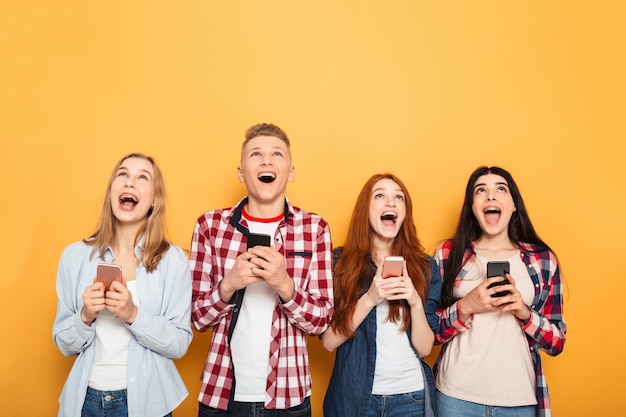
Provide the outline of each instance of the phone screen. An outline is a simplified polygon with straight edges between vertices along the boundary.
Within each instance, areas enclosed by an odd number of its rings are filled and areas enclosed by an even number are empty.
[[[511,283],[505,276],[510,272],[510,266],[508,261],[492,261],[487,263],[487,278],[499,276],[503,277],[505,279],[502,281],[496,282],[489,285],[488,288]],[[497,292],[491,295],[491,297],[502,297],[506,295],[510,294],[510,291],[500,291],[502,292]]]
[[[247,244],[247,248],[249,249],[256,246],[267,246],[267,247],[271,246],[271,236],[266,234],[249,233],[248,236]]]

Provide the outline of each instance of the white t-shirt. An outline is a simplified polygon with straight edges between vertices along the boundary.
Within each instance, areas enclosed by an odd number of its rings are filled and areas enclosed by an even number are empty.
[[[267,376],[269,371],[269,352],[270,348],[272,319],[278,295],[266,282],[257,282],[247,286],[237,321],[231,340],[231,350],[236,382],[234,400],[242,402],[265,402]],[[247,220],[250,232],[267,234],[273,237],[279,222],[264,223]]]
[[[375,373],[372,393],[376,395],[392,395],[424,390],[424,382],[419,360],[411,347],[407,334],[400,329],[400,323],[395,323],[388,320],[389,302],[385,300],[376,307],[377,328],[376,333],[376,354]]]
[[[110,311],[104,309],[98,313],[97,318],[94,323],[96,335],[95,342],[95,359],[89,383],[90,388],[102,391],[107,391],[122,390],[127,388],[127,363],[128,349],[131,333],[123,322],[115,317]],[[139,301],[136,288],[136,280],[127,281],[126,285],[131,293],[134,304],[139,308]]]
[[[438,369],[437,388],[447,395],[464,400],[487,405],[502,406],[520,406],[537,404],[535,389],[535,372],[526,337],[517,319],[510,313],[501,313],[497,310],[473,315],[469,330],[458,334],[450,340]],[[534,287],[527,270],[518,253],[508,259],[511,271],[510,275],[515,279],[517,288],[527,305],[531,305],[534,295]],[[486,264],[489,260],[478,255],[477,261],[454,291],[454,297],[462,297],[486,279]]]

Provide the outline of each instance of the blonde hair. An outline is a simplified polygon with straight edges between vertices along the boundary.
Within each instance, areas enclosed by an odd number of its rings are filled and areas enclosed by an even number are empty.
[[[170,245],[165,236],[165,187],[162,173],[153,158],[140,153],[131,153],[121,158],[113,170],[109,179],[101,214],[97,230],[90,236],[82,241],[87,244],[94,246],[91,256],[98,252],[102,258],[105,252],[114,241],[116,234],[117,221],[113,214],[111,203],[111,186],[123,162],[130,158],[139,158],[150,162],[153,168],[154,203],[148,212],[145,221],[139,230],[135,238],[135,246],[143,236],[143,254],[141,260],[148,272],[153,272]]]

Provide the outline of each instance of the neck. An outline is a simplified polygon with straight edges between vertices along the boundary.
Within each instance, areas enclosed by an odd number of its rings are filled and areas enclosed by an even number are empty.
[[[116,235],[114,240],[112,244],[112,249],[116,257],[118,257],[121,255],[125,255],[132,254],[134,257],[135,238],[138,232],[138,228],[125,227],[118,227],[116,230]]]
[[[284,213],[284,207],[285,201],[284,197],[275,200],[269,203],[260,202],[249,197],[248,203],[245,208],[248,214],[253,217],[260,218],[273,218],[278,216]]]
[[[377,265],[381,264],[386,256],[392,255],[391,251],[392,247],[393,240],[383,239],[377,236],[372,239],[372,246],[371,255],[374,261]]]
[[[515,248],[516,246],[509,238],[508,234],[504,234],[493,236],[483,235],[475,242],[474,246],[478,248],[487,249],[506,249]]]
[[[517,245],[512,242],[507,235],[497,236],[488,236],[482,235],[474,244],[474,250],[480,255],[495,258],[506,257],[518,250]]]

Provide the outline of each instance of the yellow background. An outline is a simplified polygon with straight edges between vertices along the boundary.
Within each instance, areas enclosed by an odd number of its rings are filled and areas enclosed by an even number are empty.
[[[188,250],[194,221],[205,210],[232,205],[246,192],[235,177],[244,129],[257,122],[270,121],[284,128],[292,139],[297,181],[289,185],[288,195],[294,204],[318,213],[330,222],[334,245],[342,245],[353,203],[363,183],[373,172],[392,171],[405,181],[414,199],[419,232],[428,251],[454,231],[467,177],[478,164],[498,164],[510,170],[518,182],[537,230],[559,255],[567,282],[565,312],[569,330],[564,354],[544,360],[556,416],[618,415],[625,408],[625,366],[621,308],[626,290],[623,277],[626,200],[624,172],[625,107],[624,8],[621,1],[195,1],[31,1],[3,2],[0,18],[0,307],[2,415],[15,416],[56,416],[57,398],[73,360],[62,356],[50,339],[56,304],[55,279],[58,257],[65,246],[90,234],[96,225],[108,176],[118,158],[132,150],[154,155],[164,172],[169,195],[168,222],[171,240]],[[188,354],[176,363],[191,393],[175,414],[196,416],[200,374],[210,335],[196,333]],[[311,339],[314,416],[321,416],[321,403],[334,358]]]

